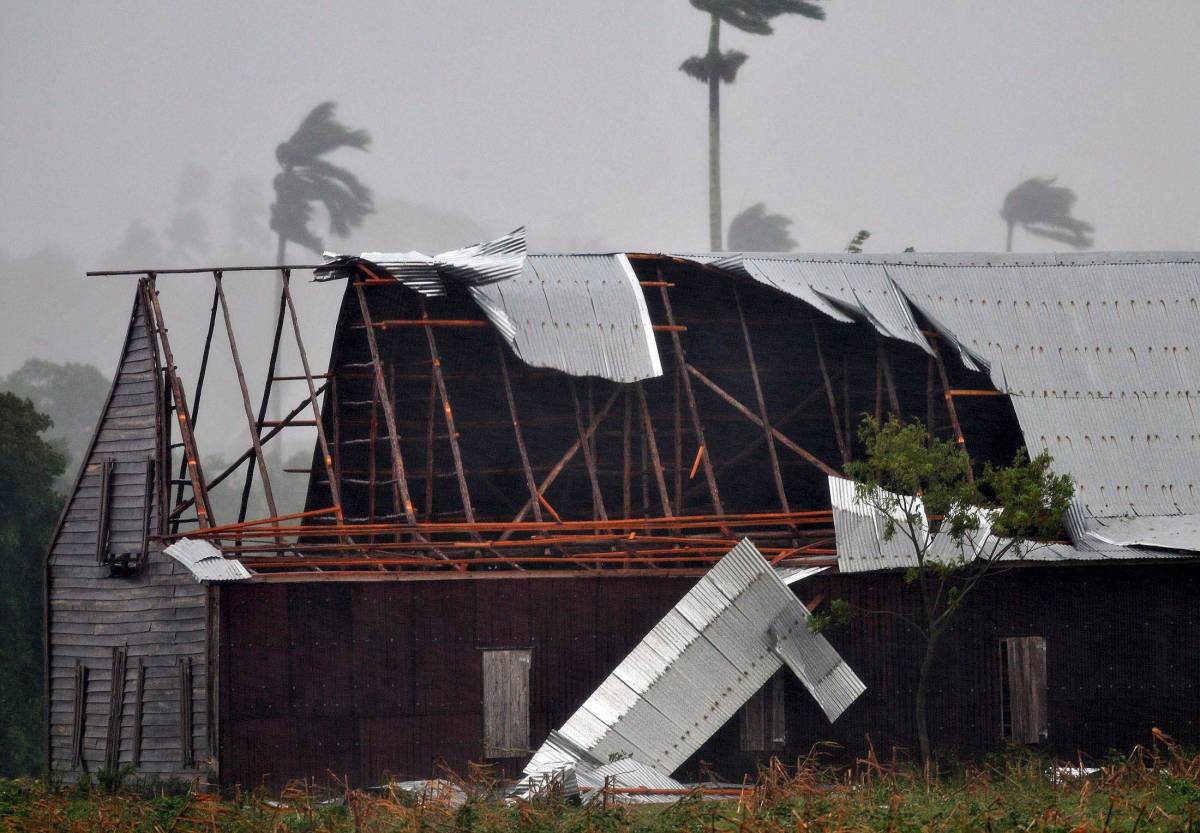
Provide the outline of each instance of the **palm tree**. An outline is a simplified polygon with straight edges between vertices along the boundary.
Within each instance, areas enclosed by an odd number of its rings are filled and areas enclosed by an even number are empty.
[[[1078,197],[1067,187],[1054,185],[1056,176],[1030,178],[1022,182],[1006,195],[1000,214],[1007,226],[1006,251],[1011,253],[1014,228],[1019,225],[1031,234],[1065,243],[1077,249],[1088,249],[1094,244],[1093,225],[1069,215]]]
[[[680,65],[680,70],[707,85],[709,94],[709,139],[710,247],[714,252],[722,249],[722,222],[720,172],[720,132],[719,99],[720,82],[733,83],[740,67],[749,57],[736,49],[722,53],[720,49],[720,23],[725,22],[742,31],[760,35],[770,35],[773,31],[770,21],[780,14],[797,14],[810,19],[824,20],[825,10],[818,5],[822,0],[695,0],[689,0],[694,7],[711,15],[707,53],[690,57]]]
[[[366,151],[370,143],[369,133],[365,129],[351,130],[334,118],[336,103],[324,102],[313,109],[304,119],[294,134],[276,148],[276,157],[282,169],[274,181],[276,200],[270,211],[270,227],[278,236],[277,263],[285,263],[286,245],[289,240],[301,245],[319,255],[323,248],[322,240],[309,229],[313,202],[322,202],[329,217],[330,233],[344,238],[374,210],[371,192],[354,174],[325,160],[321,157],[339,148],[350,147]]]
[[[728,232],[729,247],[732,251],[753,252],[787,252],[795,248],[796,242],[790,235],[788,227],[794,222],[783,214],[766,214],[765,203],[760,202],[751,206],[739,214],[731,221]]]
[[[336,103],[329,101],[318,105],[311,110],[291,137],[276,147],[276,157],[282,169],[274,180],[276,200],[270,209],[270,229],[278,235],[277,265],[286,263],[286,244],[290,240],[320,255],[323,248],[322,240],[309,229],[313,202],[322,203],[328,215],[330,233],[344,238],[374,210],[371,190],[352,173],[320,157],[344,146],[366,151],[370,143],[369,133],[364,129],[351,130],[335,119]],[[271,406],[272,418],[279,419],[281,415],[279,397],[274,397]],[[275,444],[272,464],[278,468],[281,458],[281,446]],[[277,278],[277,298],[283,294],[283,274]]]

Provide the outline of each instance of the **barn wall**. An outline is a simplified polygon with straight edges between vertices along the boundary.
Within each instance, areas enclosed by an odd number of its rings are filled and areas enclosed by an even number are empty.
[[[114,647],[126,651],[124,692],[117,707],[120,716],[118,765],[134,763],[139,672],[144,674],[138,771],[163,776],[192,776],[207,756],[207,591],[153,545],[145,566],[132,577],[113,576],[109,567],[96,563],[101,470],[106,459],[115,461],[111,493],[111,551],[141,551],[144,503],[152,501],[151,531],[157,530],[162,512],[160,484],[146,485],[146,459],[162,460],[157,350],[141,302],[135,304],[122,357],[92,444],[47,556],[47,585],[49,765],[74,780],[81,774],[73,755],[77,664],[88,669],[82,724],[82,768],[92,775],[105,766],[113,691]],[[184,762],[180,662],[191,662],[191,747],[193,762]]]
[[[500,648],[531,648],[530,735],[536,744],[563,721],[672,605],[691,587],[691,578],[513,579],[228,585],[221,588],[220,702],[222,747],[219,755],[222,785],[258,785],[263,778],[274,789],[297,777],[325,778],[330,771],[357,784],[379,783],[387,773],[402,780],[432,775],[440,758],[459,773],[483,757],[482,650]],[[502,762],[514,773],[524,761],[519,759]]]
[[[930,731],[935,746],[970,754],[1000,747],[1000,640],[1007,637],[1045,637],[1049,727],[1045,751],[1072,756],[1077,750],[1096,755],[1150,741],[1152,728],[1159,728],[1190,746],[1200,745],[1200,714],[1194,706],[1200,693],[1200,667],[1195,646],[1200,634],[1200,613],[1194,604],[1200,581],[1196,564],[1022,567],[983,582],[939,651],[939,670],[929,694]],[[868,733],[881,755],[895,746],[915,746],[914,698],[921,644],[894,614],[919,617],[918,593],[898,576],[842,575],[810,579],[801,586],[802,597],[842,598],[864,611],[846,628],[828,637],[865,682],[868,692],[831,727],[811,702],[801,696],[790,699],[789,732],[799,739],[831,739],[861,753]]]
[[[252,584],[222,587],[221,782],[278,786],[295,777],[348,776],[356,784],[380,783],[386,772],[403,779],[433,775],[439,758],[460,773],[483,756],[482,648],[532,648],[530,734],[534,746],[565,720],[692,583],[682,578],[579,578]],[[1041,634],[1048,643],[1050,751],[1098,753],[1147,741],[1152,725],[1193,744],[1200,743],[1200,722],[1193,707],[1200,690],[1200,665],[1194,658],[1200,618],[1194,607],[1198,582],[1194,567],[1027,567],[993,580],[946,642],[930,701],[934,738],[946,748],[970,754],[999,747],[999,638]],[[867,684],[868,692],[831,726],[793,677],[786,681],[786,759],[824,740],[836,740],[852,752],[863,751],[868,734],[879,751],[912,744],[912,704],[919,644],[894,616],[864,615],[830,638]],[[876,611],[913,612],[916,598],[898,575],[858,575],[811,579],[794,586],[802,599],[840,597]],[[680,771],[686,778],[707,762],[724,778],[735,780],[755,767],[755,755],[741,752],[737,719],[728,724]],[[511,774],[524,761],[501,761]]]

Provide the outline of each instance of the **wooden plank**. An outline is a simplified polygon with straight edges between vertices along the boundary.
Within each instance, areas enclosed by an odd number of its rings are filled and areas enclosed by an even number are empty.
[[[124,710],[124,699],[126,676],[126,650],[115,646],[112,650],[112,663],[105,759],[105,767],[111,771],[116,770],[119,763],[122,717]]]
[[[530,689],[529,684],[532,653],[530,649],[507,649],[503,650],[483,650],[482,655],[484,706],[484,758],[522,757],[528,754],[530,744],[529,723]]]
[[[145,659],[139,659],[135,676],[133,733],[131,762],[135,768],[140,767],[143,724],[143,710],[146,669]]]
[[[179,685],[178,689],[179,707],[180,764],[189,768],[194,765],[193,691],[192,659],[188,657],[181,657],[179,661]]]
[[[1035,637],[1004,639],[1007,663],[1009,704],[1011,717],[1011,738],[1015,743],[1036,744],[1046,740],[1048,732],[1047,705],[1046,645],[1043,637]]]

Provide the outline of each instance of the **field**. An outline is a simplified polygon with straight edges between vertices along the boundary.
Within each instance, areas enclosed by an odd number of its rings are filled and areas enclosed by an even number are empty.
[[[1056,764],[1017,753],[935,776],[899,764],[861,759],[851,770],[823,766],[817,756],[787,766],[775,761],[738,795],[722,798],[692,793],[665,804],[632,805],[615,796],[600,796],[589,805],[579,805],[551,792],[530,802],[506,803],[484,769],[465,780],[449,778],[438,789],[416,794],[397,789],[362,791],[294,786],[279,796],[239,792],[222,798],[176,785],[135,783],[107,777],[103,786],[56,787],[45,780],[0,781],[0,831],[112,831],[116,833],[194,833],[205,832],[340,833],[646,833],[781,833],[949,831],[1054,831],[1084,833],[1200,830],[1200,756],[1186,754],[1158,735],[1153,746],[1108,761],[1083,773],[1078,764]]]

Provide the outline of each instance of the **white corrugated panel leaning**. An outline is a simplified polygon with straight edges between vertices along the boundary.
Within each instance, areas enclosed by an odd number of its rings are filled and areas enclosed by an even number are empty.
[[[645,637],[534,756],[526,773],[533,774],[564,757],[578,760],[583,754],[599,761],[629,757],[665,775],[672,773],[733,715],[785,662],[817,701],[829,719],[834,721],[866,688],[825,639],[807,628],[808,612],[751,542],[743,540],[718,562]]]

